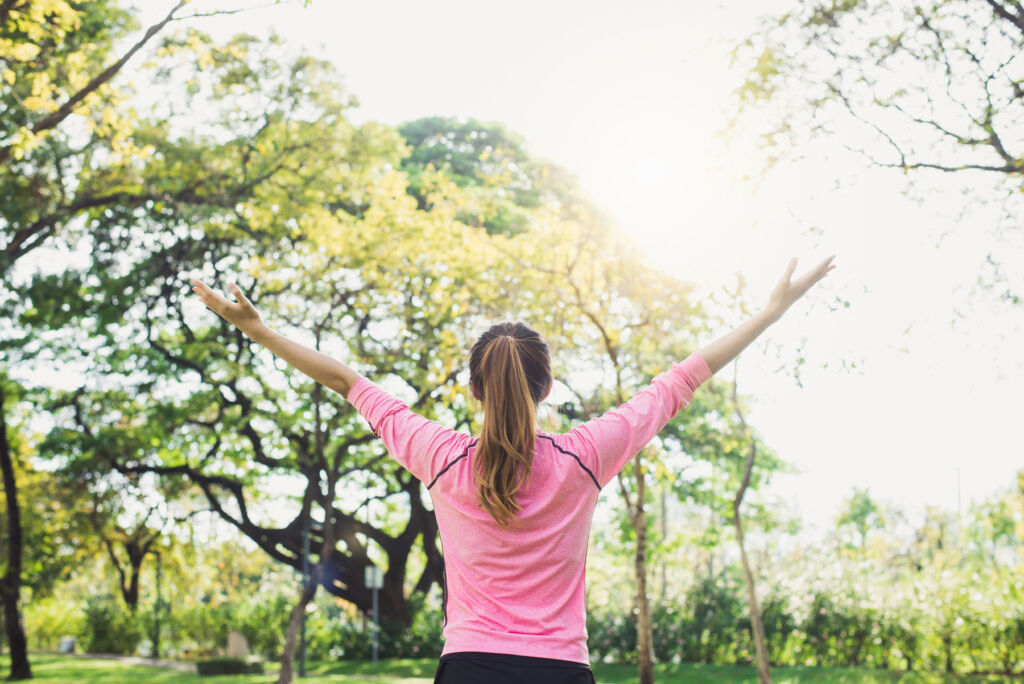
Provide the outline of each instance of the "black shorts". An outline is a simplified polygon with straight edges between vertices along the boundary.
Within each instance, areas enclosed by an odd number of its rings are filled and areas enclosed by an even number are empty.
[[[434,679],[434,684],[596,684],[590,665],[568,661],[513,655],[470,652],[462,652],[442,655]]]

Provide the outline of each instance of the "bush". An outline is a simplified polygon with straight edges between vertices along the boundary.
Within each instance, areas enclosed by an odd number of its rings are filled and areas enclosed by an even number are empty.
[[[201,676],[225,675],[234,674],[256,674],[260,675],[264,672],[262,662],[254,661],[252,662],[244,660],[232,658],[212,658],[214,659],[201,660],[196,662],[197,673]]]
[[[222,627],[224,644],[226,645],[227,634],[232,629],[239,631],[246,639],[252,651],[271,659],[278,659],[283,651],[284,639],[290,614],[296,599],[295,594],[280,591],[270,596],[259,596],[233,606],[225,615],[227,621]]]
[[[72,636],[77,639],[77,649],[81,650],[84,644],[85,622],[81,604],[51,597],[26,604],[24,612],[24,621],[29,650],[37,651],[56,651],[61,637]]]
[[[316,659],[366,659],[372,657],[372,621],[367,618],[365,631],[361,617],[354,620],[334,603],[332,597],[331,602],[318,604],[318,610],[307,617],[307,656]],[[442,648],[441,631],[443,612],[439,606],[434,606],[423,594],[414,594],[409,599],[409,608],[412,619],[410,625],[386,621],[382,622],[379,640],[379,653],[381,657],[439,657]]]
[[[788,649],[790,638],[798,628],[795,618],[787,609],[785,598],[777,593],[773,593],[761,604],[762,622],[764,626],[766,645],[772,665],[793,664],[786,661],[791,659]]]
[[[183,607],[174,607],[161,617],[161,649],[163,653],[190,654],[206,657],[213,657],[226,648],[229,631],[235,630],[244,635],[252,652],[268,659],[276,659],[280,656],[289,614],[294,597],[283,589],[274,593],[257,593],[243,600],[213,602],[209,600]],[[152,630],[152,617],[147,613],[147,638]]]
[[[603,662],[614,662],[635,663],[637,659],[637,632],[635,616],[604,612],[588,611],[587,620],[588,643],[591,656],[596,660]]]
[[[88,598],[84,610],[84,649],[91,653],[108,653],[130,655],[134,653],[142,637],[142,631],[138,622],[122,605],[120,601],[109,594]]]
[[[691,587],[685,597],[686,610],[682,622],[680,636],[683,661],[710,663],[734,663],[739,660],[748,661],[751,650],[748,610],[742,598],[742,590],[736,580],[726,576],[714,578],[703,578]]]

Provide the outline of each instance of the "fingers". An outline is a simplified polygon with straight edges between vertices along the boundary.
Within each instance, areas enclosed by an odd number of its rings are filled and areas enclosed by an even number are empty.
[[[235,297],[237,302],[244,305],[248,306],[252,306],[250,302],[235,283],[229,283],[228,287],[229,289]]]
[[[832,255],[821,262],[814,268],[803,275],[798,281],[802,293],[808,290],[826,276],[828,272],[835,268],[835,265],[831,264],[836,255]]]
[[[790,261],[784,274],[782,278],[782,282],[789,282],[795,270],[797,263],[797,258],[793,257]]]
[[[835,259],[835,255],[828,257],[820,262],[801,276],[801,278],[811,277],[815,277],[823,275],[835,267],[835,266],[830,263]]]
[[[193,291],[198,294],[202,303],[212,310],[219,313],[223,306],[229,303],[226,299],[221,296],[200,280],[192,279]]]
[[[831,263],[835,258],[834,254],[821,262],[815,269],[817,276],[816,280],[820,280],[822,278],[830,271],[835,268],[835,265]]]

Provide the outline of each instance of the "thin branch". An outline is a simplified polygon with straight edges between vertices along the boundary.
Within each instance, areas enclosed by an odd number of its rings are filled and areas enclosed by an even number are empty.
[[[1024,33],[1024,9],[1019,2],[1011,2],[1017,8],[1019,13],[1012,13],[1004,6],[995,0],[986,0],[993,10],[996,15],[1008,21]]]
[[[180,0],[163,20],[151,26],[140,40],[117,61],[109,66],[70,98],[56,110],[34,123],[31,127],[32,133],[38,133],[55,127],[71,114],[76,106],[90,94],[110,80],[124,65],[138,51],[169,22],[173,19],[175,13],[186,4],[187,0]],[[0,149],[0,164],[6,163],[12,155],[13,147],[9,145]]]
[[[173,21],[182,21],[195,18],[202,18],[214,16],[219,16],[232,15],[273,6],[280,3],[276,0],[262,4],[230,10],[216,10],[208,12],[196,13],[182,16],[174,18]]]

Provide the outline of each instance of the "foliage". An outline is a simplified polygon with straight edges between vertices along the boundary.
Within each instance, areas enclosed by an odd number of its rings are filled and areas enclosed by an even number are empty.
[[[223,657],[196,661],[197,673],[201,676],[227,675],[234,674],[264,674],[263,663],[259,662],[251,662],[240,659]]]
[[[83,606],[79,603],[74,603],[62,597],[45,597],[28,602],[24,610],[25,627],[30,651],[41,651],[56,652],[61,639],[68,636],[75,637],[78,649],[85,647],[83,641],[87,633],[87,628]]]
[[[12,452],[21,514],[24,554],[21,582],[31,597],[44,597],[52,594],[57,584],[68,579],[78,566],[88,549],[89,528],[76,515],[76,509],[86,504],[85,500],[72,491],[68,491],[52,473],[40,468],[35,458],[38,435],[33,435],[28,428],[31,408],[29,403],[24,401],[7,406],[8,437]],[[0,529],[7,529],[6,491],[0,491]],[[8,559],[6,553],[0,559],[0,573],[6,568]],[[5,393],[12,396],[8,388]]]
[[[87,652],[94,653],[134,654],[135,650],[143,636],[141,626],[132,614],[125,609],[114,596],[106,594],[88,597],[84,607],[84,648]]]
[[[746,82],[738,91],[741,101],[762,105],[765,101],[778,102],[775,136],[801,137],[801,128],[818,134],[836,130],[833,124],[847,119],[860,124],[860,130],[843,132],[847,144],[861,150],[877,164],[903,169],[982,170],[1003,174],[1009,182],[1019,187],[1024,159],[1012,133],[1024,111],[1024,65],[1020,58],[1024,40],[1024,14],[1019,3],[1000,0],[942,0],[924,5],[912,2],[802,0],[784,14],[766,22],[765,30],[748,40],[737,52],[751,66]]]

